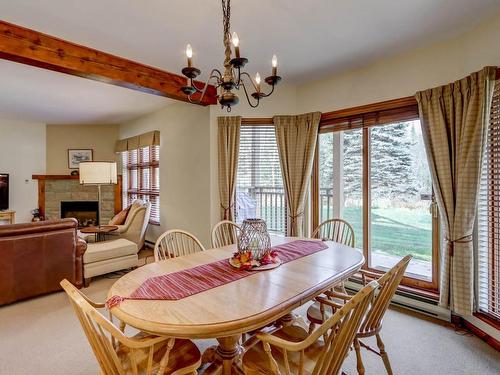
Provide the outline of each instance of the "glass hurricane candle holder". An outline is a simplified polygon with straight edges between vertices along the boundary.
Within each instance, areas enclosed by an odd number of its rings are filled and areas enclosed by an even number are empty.
[[[268,251],[271,247],[271,242],[266,223],[263,219],[247,219],[243,221],[240,235],[238,238],[238,252],[246,252],[251,251],[253,259],[259,261]]]

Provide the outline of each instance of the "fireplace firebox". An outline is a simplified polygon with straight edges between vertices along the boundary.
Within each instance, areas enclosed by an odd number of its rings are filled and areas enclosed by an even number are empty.
[[[98,225],[99,221],[99,206],[98,201],[61,201],[61,218],[75,218],[78,222],[78,226],[79,228]]]

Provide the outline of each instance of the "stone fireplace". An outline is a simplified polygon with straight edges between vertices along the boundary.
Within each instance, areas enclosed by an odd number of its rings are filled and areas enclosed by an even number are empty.
[[[98,201],[61,201],[61,218],[74,218],[78,220],[78,224],[79,228],[98,225],[99,221],[99,205]]]
[[[80,225],[86,220],[93,220],[88,211],[89,206],[85,208],[86,203],[94,202],[95,206],[89,211],[98,211],[98,199],[97,186],[86,186],[79,184],[79,176],[61,175],[34,175],[32,178],[38,180],[38,202],[41,215],[47,220],[68,217],[62,215],[68,215],[67,211],[71,209],[72,213],[70,217],[77,215],[83,216]],[[121,175],[118,179],[118,184],[114,185],[103,185],[101,197],[101,213],[102,217],[101,222],[103,224],[107,223],[114,215],[122,209],[121,200]],[[77,211],[84,211],[78,215]],[[69,203],[69,209],[66,207]],[[97,223],[97,215],[95,219]]]

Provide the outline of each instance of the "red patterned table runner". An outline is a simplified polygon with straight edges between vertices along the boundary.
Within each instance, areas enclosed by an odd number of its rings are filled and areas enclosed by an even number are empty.
[[[227,284],[245,277],[252,275],[253,271],[240,270],[233,267],[229,264],[228,259],[225,259],[215,262],[176,272],[149,278],[128,297],[117,296],[113,296],[105,303],[109,309],[118,306],[123,300],[178,300],[216,287]],[[273,250],[277,251],[282,262],[286,263],[299,258],[327,249],[328,245],[321,241],[301,240],[291,242],[273,247]]]

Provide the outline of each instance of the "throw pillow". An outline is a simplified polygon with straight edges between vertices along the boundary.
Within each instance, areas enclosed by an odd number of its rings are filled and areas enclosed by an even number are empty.
[[[117,214],[110,220],[109,225],[122,225],[125,223],[129,210],[130,207],[127,208],[121,211]]]

